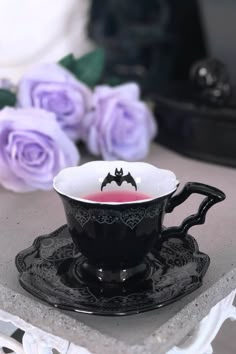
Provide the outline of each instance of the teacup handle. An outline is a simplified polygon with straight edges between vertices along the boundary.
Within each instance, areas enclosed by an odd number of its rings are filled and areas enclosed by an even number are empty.
[[[190,228],[195,225],[203,224],[205,221],[206,214],[209,209],[215,204],[225,199],[225,194],[220,190],[214,187],[205,184],[194,182],[188,182],[178,194],[169,199],[166,208],[166,212],[168,213],[172,212],[174,208],[185,201],[190,195],[194,193],[201,194],[206,196],[200,205],[197,213],[189,216],[185,218],[181,225],[177,227],[172,227],[164,229],[161,236],[166,236],[177,233],[178,235],[185,236]]]

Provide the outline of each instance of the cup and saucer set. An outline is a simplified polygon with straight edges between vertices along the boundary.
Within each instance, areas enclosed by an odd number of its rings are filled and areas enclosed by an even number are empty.
[[[157,168],[147,163],[137,162],[111,161],[113,162],[93,161],[81,166],[63,169],[54,179],[54,188],[62,200],[68,224],[49,234],[37,237],[32,246],[20,252],[15,260],[21,286],[36,297],[58,308],[96,315],[125,315],[134,314],[158,308],[171,303],[200,287],[210,262],[209,256],[199,251],[198,242],[187,232],[192,226],[204,223],[207,211],[215,204],[225,199],[224,193],[215,187],[195,182],[186,183],[180,192],[176,193],[179,183],[173,172]],[[164,213],[169,213],[194,193],[201,194],[204,198],[196,214],[187,217],[180,226],[167,228],[163,226]]]

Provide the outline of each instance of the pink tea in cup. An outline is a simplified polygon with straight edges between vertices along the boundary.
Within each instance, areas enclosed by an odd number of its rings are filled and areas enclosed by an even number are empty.
[[[86,199],[90,201],[101,202],[117,202],[121,203],[137,201],[142,200],[151,199],[151,196],[150,196],[146,194],[134,191],[128,191],[123,190],[119,191],[105,191],[92,193],[83,197],[83,199]]]

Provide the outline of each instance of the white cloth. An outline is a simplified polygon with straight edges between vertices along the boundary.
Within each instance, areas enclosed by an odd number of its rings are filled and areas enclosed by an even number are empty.
[[[87,39],[86,30],[90,0],[14,0],[0,0],[0,78],[6,77],[11,79],[16,82],[30,66],[38,62],[50,62],[55,61],[72,52],[76,55],[81,55],[91,49],[92,43]]]

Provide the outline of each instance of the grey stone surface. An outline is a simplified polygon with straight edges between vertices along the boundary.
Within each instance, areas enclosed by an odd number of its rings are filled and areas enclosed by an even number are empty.
[[[31,245],[36,236],[50,232],[64,223],[65,219],[61,202],[55,192],[38,192],[23,194],[15,194],[0,188],[0,223],[1,227],[0,238],[1,251],[0,262],[0,308],[22,318],[33,325],[53,334],[64,338],[86,348],[96,354],[139,354],[164,353],[174,345],[178,344],[191,329],[209,312],[210,308],[236,288],[236,260],[235,256],[236,244],[235,230],[236,222],[236,215],[235,211],[236,199],[235,183],[236,179],[236,169],[223,167],[186,158],[169,151],[157,145],[153,145],[149,155],[147,161],[161,168],[168,168],[175,172],[182,185],[188,181],[197,181],[213,185],[223,190],[227,197],[225,201],[216,205],[208,212],[206,221],[204,225],[194,227],[189,231],[197,240],[201,251],[208,253],[211,258],[211,264],[200,289],[167,307],[137,315],[119,318],[115,317],[105,317],[86,315],[60,311],[38,301],[21,288],[18,282],[18,275],[14,263],[14,257],[21,250]],[[184,217],[196,211],[201,199],[199,196],[193,196],[164,220],[166,226],[179,224]]]

